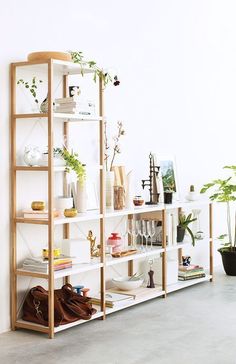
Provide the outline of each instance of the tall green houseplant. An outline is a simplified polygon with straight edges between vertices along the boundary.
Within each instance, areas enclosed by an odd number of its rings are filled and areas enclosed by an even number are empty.
[[[228,235],[222,235],[218,238],[222,240],[227,236],[228,240],[218,251],[221,253],[224,267],[227,275],[236,275],[236,224],[234,227],[234,233],[232,233],[231,218],[231,208],[230,203],[236,201],[236,183],[235,179],[236,175],[236,166],[232,165],[230,166],[226,166],[223,168],[231,170],[232,175],[225,179],[216,179],[209,183],[204,184],[200,192],[204,193],[209,190],[213,190],[213,194],[209,198],[213,201],[226,203],[227,207],[227,225]]]

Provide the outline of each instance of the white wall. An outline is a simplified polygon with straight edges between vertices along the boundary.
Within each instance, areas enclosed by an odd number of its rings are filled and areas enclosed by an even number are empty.
[[[82,50],[90,58],[96,59],[100,65],[118,68],[122,85],[118,88],[111,88],[106,92],[107,114],[113,122],[119,119],[124,120],[127,132],[126,143],[123,148],[123,158],[127,164],[135,169],[137,178],[144,178],[147,173],[146,163],[149,152],[175,154],[177,158],[180,185],[184,194],[188,185],[193,183],[198,187],[213,177],[218,176],[222,165],[234,163],[236,76],[236,25],[235,21],[236,5],[235,0],[173,0],[125,1],[91,0],[87,2],[79,0],[62,1],[58,0],[32,2],[28,0],[9,0],[1,3],[0,27],[2,38],[1,54],[0,141],[1,166],[0,170],[1,182],[0,197],[2,209],[0,231],[1,239],[0,314],[0,331],[8,330],[9,326],[9,303],[7,299],[9,286],[9,153],[9,88],[8,67],[10,62],[24,60],[29,52],[39,50]]]

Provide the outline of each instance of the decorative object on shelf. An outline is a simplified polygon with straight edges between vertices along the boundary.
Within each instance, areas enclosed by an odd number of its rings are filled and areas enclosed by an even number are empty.
[[[35,103],[38,104],[39,102],[38,98],[37,97],[37,92],[38,86],[43,82],[40,78],[38,81],[36,76],[34,76],[31,81],[24,81],[23,79],[19,79],[17,82],[17,85],[21,85],[23,86],[29,91],[33,98]]]
[[[106,167],[106,171],[112,171],[116,155],[121,153],[120,142],[121,137],[125,135],[125,131],[123,127],[123,122],[119,121],[117,121],[117,133],[113,138],[113,144],[111,147],[108,141],[107,130],[107,123],[105,120],[104,125],[104,132],[105,152],[105,159],[104,157]],[[110,157],[110,152],[112,150],[112,154]],[[110,162],[109,164],[109,160],[110,158]]]
[[[54,248],[53,250],[53,254],[54,258],[59,258],[61,255],[61,249],[59,248]],[[42,256],[44,259],[48,259],[49,249],[47,248],[43,248],[42,251]]]
[[[224,169],[229,169],[233,174],[225,179],[216,179],[211,182],[204,185],[200,192],[204,193],[210,189],[214,188],[214,193],[210,196],[210,200],[213,201],[222,202],[226,203],[227,209],[227,226],[228,234],[223,234],[217,238],[222,241],[222,247],[218,250],[222,256],[222,260],[225,272],[227,275],[236,276],[236,214],[235,216],[233,230],[232,232],[231,219],[231,208],[230,203],[235,202],[236,200],[236,185],[235,181],[236,173],[236,168],[235,164],[230,166],[225,166]]]
[[[200,217],[201,209],[194,209],[192,210],[193,218],[197,218],[196,219],[193,223],[192,227],[192,231],[196,240],[200,240],[204,239],[204,233],[201,229],[200,224]]]
[[[157,204],[159,201],[159,193],[157,189],[157,177],[159,172],[159,168],[161,167],[155,165],[154,162],[154,158],[152,153],[150,153],[149,156],[149,179],[145,180],[142,180],[142,188],[144,189],[146,186],[150,188],[149,189],[150,198],[148,202],[145,202],[145,204],[150,205]]]
[[[39,149],[39,148],[35,146],[30,145],[25,147],[23,158],[26,165],[31,166],[39,166],[40,164],[42,154]]]
[[[82,285],[75,285],[77,286],[73,286],[73,291],[80,295],[81,295],[81,290],[85,287]]]
[[[55,316],[54,325],[56,327],[70,323],[74,322],[80,319],[89,320],[96,311],[92,306],[88,298],[81,296],[74,292],[72,286],[69,284],[65,284],[62,288],[54,291],[54,312]],[[49,324],[48,319],[48,292],[42,286],[38,286],[30,289],[25,299],[23,306],[23,320],[32,322],[43,325],[48,327]],[[73,311],[71,308],[71,302],[73,302]]]
[[[109,208],[113,208],[114,206],[114,171],[106,171],[106,207]]]
[[[191,265],[190,263],[186,265],[181,265],[179,266],[178,275],[178,280],[181,281],[187,281],[193,279],[202,278],[206,276],[204,269],[198,265]],[[187,257],[185,258],[189,258],[191,257]]]
[[[195,247],[195,239],[194,235],[192,231],[189,227],[189,224],[197,220],[195,219],[197,218],[192,218],[192,213],[191,213],[188,215],[180,214],[179,217],[179,223],[177,226],[177,242],[181,242],[185,239],[184,238],[186,231],[187,230],[191,237],[193,247],[194,245]]]
[[[41,61],[45,61],[51,59],[53,59],[65,61],[70,61],[71,63],[72,59],[71,55],[69,52],[51,51],[40,51],[38,52],[33,52],[29,54],[28,55],[28,61],[33,62]]]
[[[173,191],[171,190],[167,190],[165,191],[164,192],[164,203],[167,204],[172,204]]]
[[[99,257],[101,254],[101,246],[99,245],[96,246],[96,237],[94,237],[92,230],[89,230],[87,238],[87,240],[91,241],[90,242],[90,251],[91,257]]]
[[[45,209],[46,205],[44,201],[33,201],[31,204],[31,206],[32,210],[37,211],[43,211]]]
[[[68,218],[72,218],[77,216],[77,209],[73,208],[68,208],[64,209],[64,216]]]
[[[82,288],[81,290],[83,297],[88,297],[88,294],[90,290],[89,288]]]
[[[119,258],[135,254],[137,253],[137,250],[135,249],[129,249],[131,250],[126,250],[113,253],[112,252],[112,257],[117,258]]]
[[[59,210],[64,212],[65,209],[72,209],[73,207],[73,198],[71,197],[66,197],[60,196],[58,197],[57,197],[56,201],[56,205],[58,209]]]
[[[64,160],[58,152],[56,147],[55,149],[54,147],[53,154],[53,163],[54,167],[57,166],[65,166],[65,162]],[[40,166],[48,166],[48,148],[45,148],[43,152],[41,154]]]
[[[139,207],[143,205],[144,201],[145,200],[141,197],[143,196],[137,195],[133,198],[133,204],[137,207]]]
[[[40,105],[40,112],[43,113],[47,113],[48,111],[48,94],[47,96]],[[55,105],[54,101],[53,104],[53,110],[55,106]]]
[[[190,266],[191,262],[191,256],[182,256],[182,264],[184,267],[189,266]]]
[[[113,187],[114,193],[114,210],[122,210],[124,207],[124,188],[121,186],[115,186]]]
[[[142,274],[140,275],[135,276],[130,276],[114,278],[113,277],[112,281],[116,287],[122,291],[127,291],[131,290],[136,289],[142,285],[144,280],[143,281]]]
[[[61,244],[62,253],[66,256],[74,257],[73,258],[73,264],[77,264],[90,263],[91,259],[90,248],[90,243],[88,239],[82,238],[75,238],[73,239],[62,239]]]
[[[61,149],[63,148],[56,148],[55,151],[59,153],[64,159],[66,163],[66,171],[69,172],[72,170],[76,173],[77,181],[77,201],[76,205],[78,213],[82,213],[86,212],[87,208],[87,203],[86,182],[86,172],[85,165],[81,163],[78,157],[78,153],[70,152],[67,148]]]
[[[190,188],[188,194],[186,195],[186,199],[189,201],[194,201],[198,200],[199,196],[196,192],[195,189],[194,185],[190,185]]]
[[[98,77],[102,77],[105,87],[108,83],[112,82],[114,86],[119,86],[120,82],[117,75],[111,76],[108,72],[104,72],[104,70],[98,67],[95,61],[86,61],[84,58],[83,52],[79,51],[69,51],[70,54],[73,62],[79,64],[81,68],[81,73],[83,76],[84,72],[84,68],[87,67],[93,70],[94,72],[94,82],[96,82],[97,78]]]
[[[72,97],[79,97],[81,93],[80,87],[78,86],[69,86],[69,96]]]
[[[163,188],[164,192],[170,189],[173,193],[173,198],[174,200],[178,200],[178,196],[177,177],[177,171],[175,159],[173,156],[159,156],[158,159],[158,164],[160,167],[160,173],[162,180]]]
[[[149,277],[147,288],[155,288],[154,277],[154,271],[152,270],[153,260],[154,259],[150,259],[149,261],[150,269],[148,273]]]
[[[132,178],[133,176],[133,172],[131,171],[126,175],[125,188],[125,207],[126,209],[130,209],[133,208],[133,182]]]
[[[110,235],[107,240],[107,245],[113,246],[112,247],[112,253],[115,253],[121,251],[122,240],[118,233],[111,233],[111,237]]]

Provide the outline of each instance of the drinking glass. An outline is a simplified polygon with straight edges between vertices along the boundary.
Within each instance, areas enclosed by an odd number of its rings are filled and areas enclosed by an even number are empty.
[[[148,227],[148,220],[142,220],[142,234],[144,238],[145,236],[146,246],[146,251],[147,249],[148,243],[147,241],[149,236]]]
[[[153,238],[154,237],[156,232],[155,225],[155,220],[149,220],[148,223],[148,232],[150,237],[151,243],[151,251],[153,248],[153,244],[152,246]]]
[[[135,231],[136,245],[137,247],[137,239],[140,234],[140,238],[142,236],[141,225],[141,221],[139,220],[135,220]],[[141,245],[140,250],[143,250],[143,245]],[[142,238],[141,239],[142,241]]]
[[[132,248],[134,247],[134,243],[135,227],[134,221],[133,219],[129,219],[127,222],[127,229],[128,233],[131,237],[131,246]]]

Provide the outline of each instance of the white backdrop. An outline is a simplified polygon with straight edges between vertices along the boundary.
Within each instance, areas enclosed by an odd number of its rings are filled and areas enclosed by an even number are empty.
[[[222,165],[235,163],[235,146],[236,52],[235,36],[236,32],[236,4],[234,0],[150,0],[145,2],[140,0],[123,1],[91,0],[87,2],[79,0],[71,0],[67,2],[60,0],[33,2],[29,0],[10,0],[1,2],[0,26],[2,42],[0,83],[1,87],[0,108],[0,144],[1,166],[0,170],[1,182],[0,197],[2,209],[0,231],[1,238],[0,315],[0,332],[9,329],[9,302],[8,298],[9,280],[9,111],[9,63],[26,59],[28,52],[39,50],[82,50],[89,58],[94,59],[104,67],[113,67],[118,70],[122,84],[117,88],[110,87],[106,92],[106,112],[110,121],[124,120],[127,135],[122,150],[121,161],[135,170],[136,179],[145,178],[147,174],[147,158],[150,151],[162,154],[174,154],[177,158],[179,182],[183,196],[189,184],[195,184],[198,188],[205,182],[214,177],[219,177]],[[222,221],[220,212],[216,213],[217,230],[221,230]]]

